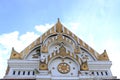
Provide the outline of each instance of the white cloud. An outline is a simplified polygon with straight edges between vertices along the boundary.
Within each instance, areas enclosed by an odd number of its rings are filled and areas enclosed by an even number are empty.
[[[35,28],[37,31],[43,33],[49,29],[54,25],[52,24],[47,24],[43,25],[36,25]]]
[[[22,50],[32,42],[36,39],[38,39],[36,38],[40,35],[38,35],[33,32],[28,32],[22,35],[21,34],[20,36],[18,31],[14,31],[16,32],[13,32],[5,34],[0,35],[0,64],[4,64],[5,65],[0,65],[0,69],[1,67],[0,72],[0,78],[2,78],[5,74],[5,73],[7,66],[7,61],[9,58],[12,47],[14,47],[16,51],[20,52]]]
[[[17,31],[7,34],[0,35],[0,44],[6,48],[6,47],[9,48],[13,47],[13,46],[16,42],[18,38],[19,33]]]

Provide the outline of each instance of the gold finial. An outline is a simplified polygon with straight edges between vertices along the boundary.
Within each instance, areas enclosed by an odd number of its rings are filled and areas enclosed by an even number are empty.
[[[59,24],[60,20],[58,17],[58,22]]]
[[[62,25],[58,17],[58,22],[56,24],[56,32],[61,33],[63,32],[62,27]]]
[[[105,53],[107,53],[105,49],[104,52]]]
[[[15,47],[12,47],[12,51],[15,51],[14,48]]]

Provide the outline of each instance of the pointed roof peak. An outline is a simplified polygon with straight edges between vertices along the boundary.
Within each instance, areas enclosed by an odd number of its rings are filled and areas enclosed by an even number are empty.
[[[58,22],[56,23],[60,23],[60,19],[58,17]]]
[[[104,49],[104,53],[107,53],[106,49],[105,51]]]
[[[14,48],[15,47],[12,47],[12,51],[15,51]]]
[[[59,18],[58,19],[58,20],[56,24],[56,32],[60,32],[59,33],[63,32],[62,27],[62,25]]]

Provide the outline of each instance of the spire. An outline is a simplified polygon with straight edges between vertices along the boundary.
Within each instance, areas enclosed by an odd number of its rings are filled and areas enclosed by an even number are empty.
[[[12,51],[15,51],[14,48],[15,47],[12,47]]]
[[[60,19],[58,17],[58,23],[60,23]]]
[[[58,19],[58,20],[56,24],[56,32],[62,33],[63,32],[62,27],[62,25],[59,18]]]
[[[105,53],[107,53],[105,49],[104,52]]]

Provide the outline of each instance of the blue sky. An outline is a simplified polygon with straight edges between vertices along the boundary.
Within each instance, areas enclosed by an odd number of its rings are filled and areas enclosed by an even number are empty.
[[[118,60],[119,60],[120,52],[120,42],[119,44],[120,38],[119,34],[120,32],[120,24],[119,26],[120,20],[120,0],[69,0],[49,0],[51,1],[45,0],[0,0],[0,60],[0,64],[5,64],[1,66],[0,73],[0,78],[2,78],[4,74],[7,64],[7,59],[9,59],[11,48],[14,47],[19,52],[23,49],[48,29],[57,22],[57,18],[60,18],[61,22],[70,30],[78,36],[92,47],[97,51],[101,53],[106,49],[110,58],[110,59],[113,63],[113,65],[111,68],[113,75],[120,77],[119,75],[120,73],[120,64]]]

